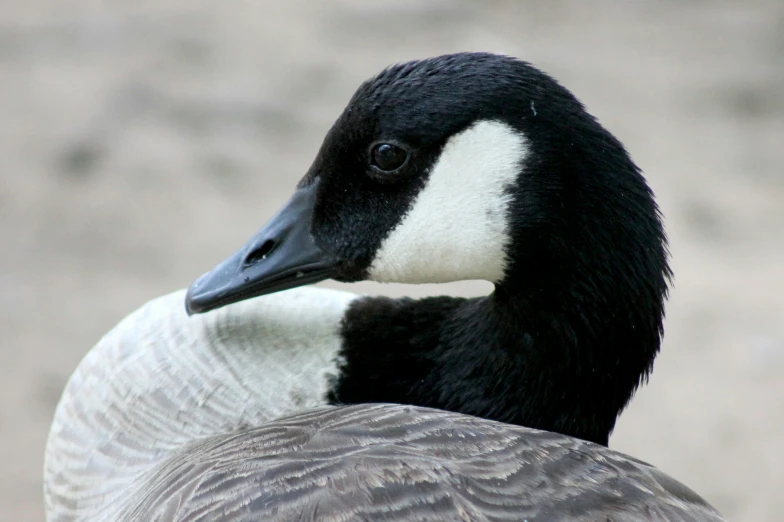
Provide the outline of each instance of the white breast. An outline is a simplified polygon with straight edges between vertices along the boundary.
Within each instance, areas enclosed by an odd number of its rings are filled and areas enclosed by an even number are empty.
[[[336,371],[335,359],[340,346],[338,327],[346,308],[356,295],[309,287],[270,295],[233,305],[211,313],[188,318],[184,309],[184,290],[153,300],[124,319],[90,351],[72,376],[58,405],[46,448],[44,479],[48,520],[109,520],[122,507],[124,489],[173,453],[194,440],[257,425],[292,412],[323,405],[329,376]]]

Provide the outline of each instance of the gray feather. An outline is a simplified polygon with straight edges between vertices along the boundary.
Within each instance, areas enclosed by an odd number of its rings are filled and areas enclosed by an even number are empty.
[[[722,520],[698,495],[649,465],[603,447],[556,434],[502,424],[473,417],[430,409],[397,405],[364,405],[316,410],[271,422],[264,426],[202,441],[177,453],[134,489],[134,500],[119,520],[192,521],[310,520],[335,521],[354,520],[383,521],[446,520],[528,521],[661,520],[673,521]]]

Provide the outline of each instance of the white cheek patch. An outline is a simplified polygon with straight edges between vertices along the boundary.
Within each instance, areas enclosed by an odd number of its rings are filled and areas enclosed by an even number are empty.
[[[480,121],[449,139],[409,212],[383,242],[369,270],[369,279],[381,282],[422,283],[438,283],[472,279],[480,279],[496,283],[502,279],[506,265],[505,248],[509,242],[507,212],[511,197],[506,190],[515,183],[527,152],[526,138],[510,126],[498,121]]]

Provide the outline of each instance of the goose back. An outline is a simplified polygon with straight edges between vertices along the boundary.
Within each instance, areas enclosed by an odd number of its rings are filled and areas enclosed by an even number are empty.
[[[320,409],[273,421],[263,426],[201,441],[176,453],[138,484],[134,500],[119,517],[119,521],[195,521],[320,520],[404,521],[429,520],[574,522],[604,520],[643,521],[720,521],[718,514],[692,491],[650,465],[595,444],[544,431],[528,429],[449,412],[418,407],[376,404]]]

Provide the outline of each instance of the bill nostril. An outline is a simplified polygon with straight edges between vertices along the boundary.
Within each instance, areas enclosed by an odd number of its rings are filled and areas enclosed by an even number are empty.
[[[244,262],[244,266],[250,266],[264,259],[274,250],[277,245],[276,241],[272,239],[268,239],[260,246],[254,249],[246,255]]]

